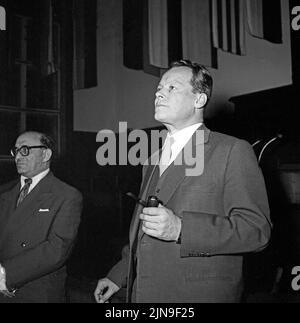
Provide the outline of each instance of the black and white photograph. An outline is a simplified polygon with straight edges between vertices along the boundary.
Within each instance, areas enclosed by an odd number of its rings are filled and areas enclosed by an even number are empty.
[[[88,303],[95,304],[103,319],[200,319],[199,304],[212,303],[259,304],[300,303],[300,0],[0,0],[0,303]]]

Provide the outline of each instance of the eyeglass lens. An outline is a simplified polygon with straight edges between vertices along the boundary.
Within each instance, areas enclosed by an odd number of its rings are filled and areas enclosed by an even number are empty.
[[[20,154],[24,157],[28,156],[29,154],[29,147],[25,146],[23,146],[19,148],[14,147],[16,148],[13,148],[11,152],[13,157],[17,157],[16,156],[20,151]]]

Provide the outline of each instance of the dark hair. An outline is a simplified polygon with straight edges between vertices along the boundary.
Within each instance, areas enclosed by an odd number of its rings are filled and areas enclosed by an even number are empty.
[[[52,151],[52,152],[53,157],[56,149],[55,148],[56,145],[54,140],[49,135],[42,133],[40,133],[40,140],[41,144],[45,146]]]
[[[169,68],[170,69],[176,67],[187,67],[191,69],[192,71],[192,75],[191,84],[193,88],[193,92],[196,93],[205,93],[207,96],[207,104],[212,94],[213,82],[213,81],[212,77],[210,73],[203,65],[193,62],[189,60],[181,60],[173,62],[172,62]]]

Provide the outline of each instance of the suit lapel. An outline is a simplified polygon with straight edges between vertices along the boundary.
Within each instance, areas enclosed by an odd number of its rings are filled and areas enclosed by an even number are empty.
[[[149,160],[152,160],[147,167],[146,165],[145,175],[143,179],[142,185],[140,190],[141,194],[140,198],[145,201],[148,189],[156,167],[158,163],[159,157],[161,151],[159,151],[154,153],[153,158],[150,157]],[[134,212],[132,226],[131,224],[129,236],[130,245],[131,247],[137,234],[139,229],[139,214],[140,214],[143,207],[142,205],[138,204],[137,205]]]
[[[18,208],[15,208],[16,202],[13,205],[14,209],[11,213],[8,226],[13,226],[14,230],[18,230],[18,228],[23,226],[36,212],[39,208],[42,202],[43,201],[50,198],[51,194],[51,190],[53,175],[51,172],[46,177],[41,180],[38,184],[30,193],[19,206]]]
[[[180,184],[186,177],[186,171],[191,165],[186,164],[182,152],[177,156],[175,161],[167,168],[163,184],[163,188],[158,196],[161,201],[166,205]],[[187,144],[188,145],[192,145],[193,153],[200,145],[204,145],[203,150],[204,154],[209,148],[208,142],[209,140],[210,131],[203,123],[197,131],[200,130],[204,131],[204,135],[202,140],[198,138],[196,141],[196,131],[193,135]]]
[[[183,159],[180,153],[175,161],[167,168],[164,181],[164,187],[158,196],[160,200],[164,202],[164,205],[166,205],[180,184],[186,177],[186,169],[190,167],[184,163],[179,164],[180,158]],[[147,168],[145,174],[141,188],[141,194],[140,198],[145,201],[150,182],[153,176],[156,165],[152,162]],[[134,212],[134,219],[131,226],[130,231],[129,237],[130,241],[130,247],[133,244],[134,240],[138,233],[139,227],[139,215],[143,207],[138,204]],[[205,144],[204,145],[205,152],[209,148],[208,145],[210,130],[203,124],[198,128],[204,132],[203,140],[196,140],[196,134],[195,132],[190,140],[192,142],[192,147]],[[152,160],[156,161],[156,164],[159,159],[160,154],[161,150],[154,154],[154,158]]]
[[[10,191],[6,192],[3,196],[3,200],[6,206],[7,206],[6,210],[7,212],[6,214],[7,216],[13,212],[14,212],[16,205],[17,201],[20,191],[21,184],[19,183],[13,187]]]
[[[3,238],[5,234],[4,233],[6,229],[12,215],[15,211],[15,208],[20,190],[20,183],[19,183],[13,187],[10,191],[4,193],[0,198],[0,213],[1,211],[0,218],[0,245]]]

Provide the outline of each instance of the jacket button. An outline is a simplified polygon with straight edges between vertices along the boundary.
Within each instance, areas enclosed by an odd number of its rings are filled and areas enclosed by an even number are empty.
[[[25,248],[27,246],[25,242],[22,242],[21,245],[22,248]]]

